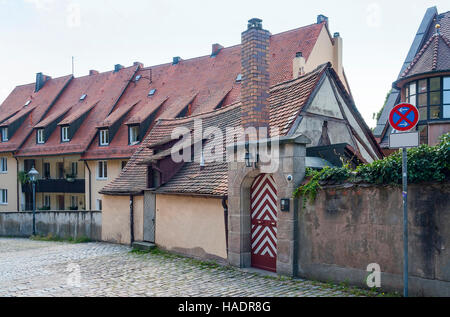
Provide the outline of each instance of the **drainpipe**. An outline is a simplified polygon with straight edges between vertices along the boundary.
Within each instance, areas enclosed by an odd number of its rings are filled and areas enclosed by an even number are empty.
[[[17,196],[17,211],[20,212],[20,195],[19,191],[20,189],[18,176],[19,172],[19,163],[18,158],[13,155],[16,161],[16,178]]]
[[[226,247],[227,255],[228,257],[228,213],[227,196],[224,196],[222,200],[222,205],[224,209],[224,219],[225,227],[226,243]]]
[[[131,240],[130,244],[132,245],[134,241],[134,212],[133,195],[130,195],[130,242]]]
[[[91,171],[87,163],[87,161],[84,161],[85,165],[88,170],[89,176],[89,210],[92,211],[92,206],[91,201],[92,203],[91,187]]]

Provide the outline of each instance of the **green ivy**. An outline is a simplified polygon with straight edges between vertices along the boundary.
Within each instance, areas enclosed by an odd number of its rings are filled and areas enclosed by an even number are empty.
[[[382,160],[375,161],[372,163],[359,166],[353,171],[348,164],[340,168],[331,168],[327,167],[319,171],[308,169],[306,175],[308,182],[298,188],[294,192],[294,197],[303,197],[305,202],[308,197],[312,203],[315,199],[319,189],[321,189],[320,183],[331,183],[348,182],[376,184],[402,184],[402,152],[398,151],[392,155]],[[409,149],[407,152],[408,162],[408,183],[435,182],[441,182],[450,180],[450,132],[441,137],[441,143],[435,146],[422,145],[416,148]]]

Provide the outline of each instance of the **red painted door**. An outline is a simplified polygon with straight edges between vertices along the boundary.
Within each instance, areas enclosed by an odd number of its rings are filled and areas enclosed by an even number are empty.
[[[276,272],[277,246],[277,192],[274,180],[272,176],[268,174],[261,174],[255,180],[251,188],[251,233],[252,253],[251,258],[253,267],[263,269],[269,271]]]

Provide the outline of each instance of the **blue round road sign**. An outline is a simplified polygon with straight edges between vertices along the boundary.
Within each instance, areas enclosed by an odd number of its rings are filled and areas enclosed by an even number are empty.
[[[389,120],[391,125],[395,130],[403,132],[408,131],[414,128],[417,124],[419,120],[419,113],[416,107],[410,104],[400,104],[393,108],[390,114]]]

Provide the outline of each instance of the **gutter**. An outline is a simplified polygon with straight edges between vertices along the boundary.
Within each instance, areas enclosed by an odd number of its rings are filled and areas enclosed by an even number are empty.
[[[134,242],[134,199],[133,195],[130,195],[130,244],[131,246]]]
[[[84,161],[85,165],[88,170],[89,174],[89,210],[92,210],[92,197],[91,192],[92,194],[91,188],[92,184],[91,186],[91,171],[86,161]]]
[[[18,176],[19,172],[19,162],[17,157],[13,155],[14,159],[15,157],[16,163],[16,179],[17,195],[17,211],[20,212],[20,193],[19,191],[20,189]]]
[[[228,197],[227,196],[223,196],[222,203],[222,205],[224,209],[224,217],[225,229],[226,245],[227,257],[228,255],[228,249],[229,251],[228,242],[228,231],[229,233],[228,226],[228,208],[227,201]]]

